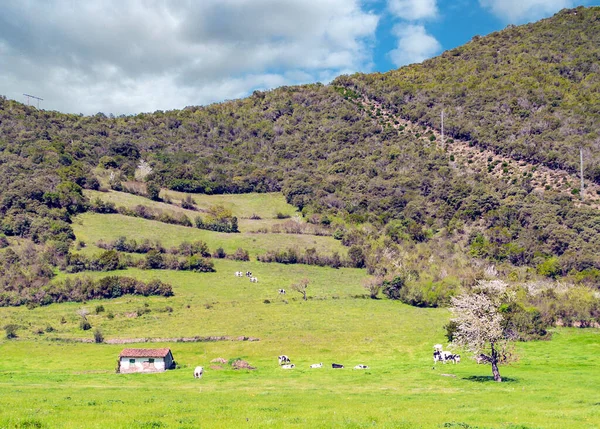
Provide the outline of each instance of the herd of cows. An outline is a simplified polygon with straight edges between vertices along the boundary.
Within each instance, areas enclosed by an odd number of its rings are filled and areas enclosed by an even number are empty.
[[[437,343],[434,347],[433,357],[434,365],[438,362],[442,362],[444,364],[448,361],[455,363],[460,363],[460,355],[447,351],[443,351],[443,346]],[[288,355],[280,355],[278,358],[279,365],[281,369],[293,369],[297,366],[292,363]],[[197,366],[194,371],[194,378],[202,378],[205,369],[201,366]],[[367,365],[359,364],[353,367],[356,370],[370,369]],[[323,362],[317,363],[308,366],[312,369],[323,368]],[[333,369],[344,369],[344,364],[332,363],[331,365]]]
[[[293,369],[296,367],[295,364],[292,364],[290,358],[286,355],[279,355],[278,358],[279,364],[282,369]],[[359,364],[354,367],[355,370],[369,369],[368,365]],[[314,369],[323,367],[323,363],[310,364],[309,368]],[[344,365],[342,364],[332,363],[332,369],[343,369]]]
[[[449,351],[444,351],[442,344],[436,344],[434,347],[433,357],[434,365],[438,362],[442,362],[444,364],[447,362],[451,362],[455,364],[460,363],[461,358],[459,354],[456,354]],[[294,369],[296,366],[292,363],[287,355],[280,355],[278,358],[279,364],[282,369]],[[257,283],[258,279],[249,271],[244,272],[240,271],[236,271],[235,276],[240,278],[245,277],[249,278],[252,283]],[[197,367],[193,375],[197,378],[201,378],[203,373],[203,367]],[[331,365],[333,369],[341,369],[345,367],[342,364],[332,363]],[[353,368],[358,370],[363,369],[368,369],[368,365],[358,364]],[[323,367],[323,363],[316,364],[311,364],[309,368],[314,369]],[[286,294],[285,289],[278,289],[278,294]]]
[[[252,283],[258,283],[258,278],[254,276],[253,276],[252,272],[248,271],[244,274],[244,272],[240,271],[236,271],[235,273],[235,277],[237,277],[241,278],[245,276],[245,277],[249,278]],[[286,293],[285,289],[278,289],[278,294],[283,295],[287,294]]]
[[[252,272],[248,271],[245,273],[245,277],[249,278],[251,283],[258,283],[258,278],[252,275]],[[244,273],[240,271],[238,271],[234,273],[236,277],[244,277]]]

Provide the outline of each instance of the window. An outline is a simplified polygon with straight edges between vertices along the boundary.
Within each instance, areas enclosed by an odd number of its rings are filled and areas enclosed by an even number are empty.
[[[153,359],[155,358],[150,358],[148,362],[151,364],[153,364],[155,360]]]
[[[131,364],[135,364],[135,359],[129,359],[129,363]]]

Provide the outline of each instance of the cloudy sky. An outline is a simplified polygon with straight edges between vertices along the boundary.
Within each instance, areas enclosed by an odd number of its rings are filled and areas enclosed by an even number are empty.
[[[121,114],[173,109],[242,97],[257,89],[319,81],[325,83],[342,73],[385,71],[429,58],[467,42],[475,35],[485,35],[511,24],[521,24],[549,16],[565,7],[600,4],[597,0],[197,0],[84,0],[3,0],[0,4],[0,95],[25,102],[23,92],[44,98],[40,108],[73,113],[94,114],[98,112]]]

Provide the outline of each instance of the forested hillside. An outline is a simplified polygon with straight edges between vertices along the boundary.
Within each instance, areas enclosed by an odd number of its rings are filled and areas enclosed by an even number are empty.
[[[439,128],[442,108],[446,114],[446,131],[450,137],[466,139],[512,157],[576,172],[579,167],[579,146],[585,149],[585,173],[588,178],[600,183],[600,7],[586,8],[580,7],[576,9],[565,9],[551,18],[523,26],[510,26],[503,30],[484,37],[476,36],[467,44],[444,53],[439,57],[386,73],[360,74],[340,77],[333,83],[355,89],[393,109],[407,119]]]
[[[552,190],[535,190],[530,175],[506,174],[504,178],[466,168],[440,146],[432,132],[397,128],[382,123],[377,112],[370,112],[354,101],[365,95],[415,122],[434,125],[443,106],[448,115],[447,133],[509,155],[512,159],[575,170],[578,145],[587,147],[587,176],[600,182],[600,160],[593,157],[598,145],[599,110],[600,8],[568,10],[540,23],[511,28],[472,42],[432,60],[385,74],[345,76],[328,85],[315,84],[255,93],[246,99],[180,110],[116,117],[100,113],[90,117],[43,111],[0,97],[0,213],[3,234],[54,245],[54,254],[65,255],[74,236],[70,225],[73,215],[91,209],[81,188],[99,189],[98,171],[112,172],[111,187],[121,190],[121,181],[132,180],[142,160],[153,170],[143,177],[149,191],[162,187],[178,191],[211,194],[279,191],[312,222],[331,226],[332,234],[346,245],[362,249],[355,266],[366,265],[372,273],[384,275],[400,270],[414,278],[422,274],[435,290],[454,269],[472,258],[486,259],[509,267],[533,267],[536,271],[516,270],[514,275],[566,276],[596,285],[600,276],[600,213],[594,207],[575,203],[575,196]]]

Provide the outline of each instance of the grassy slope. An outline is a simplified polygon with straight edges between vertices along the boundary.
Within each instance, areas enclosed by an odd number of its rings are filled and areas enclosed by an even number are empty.
[[[551,342],[518,344],[522,361],[501,370],[509,382],[498,384],[471,378],[489,376],[489,368],[469,361],[431,370],[431,345],[444,339],[442,326],[448,318],[447,310],[420,309],[385,300],[356,299],[352,296],[364,293],[359,283],[365,274],[358,270],[217,261],[217,273],[207,274],[129,270],[125,274],[147,279],[155,275],[174,284],[175,298],[126,297],[103,303],[107,312],[89,317],[93,325],[102,329],[108,338],[165,337],[196,335],[246,335],[261,338],[258,342],[169,343],[182,369],[158,375],[116,375],[113,371],[121,345],[47,343],[43,337],[91,337],[91,333],[78,331],[75,310],[82,307],[92,309],[100,302],[62,304],[29,310],[22,308],[0,309],[1,319],[22,324],[21,340],[0,342],[0,427],[28,427],[39,423],[44,427],[240,427],[437,427],[464,423],[478,427],[596,427],[600,420],[598,400],[600,337],[598,330],[560,329]],[[276,295],[275,288],[285,287],[302,275],[311,278],[310,295],[316,298],[305,302],[288,294],[286,303]],[[209,369],[210,360],[217,357],[242,357],[259,368],[253,372]],[[351,366],[364,362],[372,367],[366,372],[330,369],[308,370],[309,363],[338,362]],[[276,355],[288,353],[299,367],[292,372],[278,369]],[[236,269],[250,269],[261,278],[258,285],[232,276]],[[154,311],[136,319],[124,316],[145,304]],[[197,364],[208,368],[202,381],[193,380],[191,372]],[[32,331],[49,323],[59,332],[35,336]],[[157,311],[167,305],[174,308],[173,314]],[[116,315],[112,321],[105,316],[110,311]],[[161,344],[142,344],[141,347],[157,347]],[[68,321],[63,325],[58,322],[63,315]],[[443,378],[442,373],[457,375]]]
[[[85,190],[85,195],[92,200],[99,198],[104,201],[113,203],[117,206],[132,208],[138,205],[143,205],[154,208],[173,214],[185,213],[193,223],[195,216],[202,216],[202,212],[215,205],[222,205],[232,211],[233,215],[238,217],[238,224],[241,232],[251,232],[263,228],[269,228],[284,221],[275,218],[278,212],[288,216],[293,216],[296,212],[296,208],[286,203],[284,196],[280,193],[267,193],[261,194],[255,193],[236,195],[218,195],[188,194],[167,190],[161,190],[161,198],[169,197],[174,203],[179,204],[186,195],[191,195],[196,203],[197,211],[184,209],[174,204],[169,204],[150,200],[144,197],[122,192],[111,191],[105,192]],[[262,219],[249,219],[254,215],[258,216]]]
[[[420,309],[387,300],[362,299],[366,291],[360,286],[367,273],[362,270],[215,260],[216,273],[200,274],[187,272],[127,270],[116,273],[88,273],[95,277],[118,274],[147,279],[158,277],[174,285],[174,298],[128,296],[113,300],[58,304],[37,308],[0,308],[0,321],[20,325],[18,340],[0,340],[0,427],[98,428],[289,427],[397,427],[592,428],[600,424],[600,407],[598,400],[600,331],[559,329],[551,342],[517,344],[522,361],[501,370],[508,383],[486,382],[490,369],[465,359],[461,364],[431,370],[431,345],[443,341],[443,327],[449,316],[445,309]],[[162,240],[168,246],[184,240],[205,239],[211,247],[222,245],[229,251],[240,245],[254,252],[295,243],[303,247],[302,239],[317,240],[325,248],[340,244],[330,238],[268,234],[220,234],[116,215],[84,214],[74,224],[77,237],[89,243],[122,235]],[[102,330],[106,338],[155,338],[217,335],[258,337],[260,342],[234,341],[194,343],[168,343],[182,368],[162,374],[118,375],[113,372],[121,345],[49,342],[50,338],[92,338],[92,331],[79,331],[77,310],[83,307],[92,311],[101,303],[107,311],[88,316],[93,326]],[[258,368],[254,371],[211,370],[210,360],[219,356],[227,358],[242,357]],[[288,286],[302,277],[310,278],[309,301],[304,302]],[[277,368],[276,355],[289,354],[298,368],[290,372]],[[250,270],[260,279],[257,285],[233,276],[233,272]],[[205,377],[200,381],[192,379],[192,369],[198,364],[206,367]],[[369,364],[369,371],[355,371],[350,368],[359,363]],[[331,362],[345,363],[348,369],[332,371]],[[322,362],[328,367],[309,371],[309,363]],[[152,310],[141,317],[132,317],[139,307]],[[277,295],[277,288],[289,289],[286,298]],[[42,334],[36,332],[51,325],[56,331]],[[160,347],[158,343],[141,343],[140,347]]]
[[[120,236],[124,236],[138,240],[148,239],[161,241],[164,246],[168,247],[177,245],[184,241],[204,240],[212,251],[221,246],[227,253],[233,252],[240,247],[250,252],[251,256],[264,253],[269,250],[286,249],[290,247],[296,247],[302,249],[313,247],[320,253],[329,254],[336,251],[342,255],[346,254],[346,250],[340,242],[330,237],[306,235],[284,234],[263,234],[244,232],[237,234],[220,233],[158,222],[115,214],[107,215],[90,213],[86,213],[77,217],[72,226],[78,240],[82,240],[89,245],[93,245],[102,239],[106,241],[113,240]],[[89,252],[94,250],[95,246],[90,246]]]

